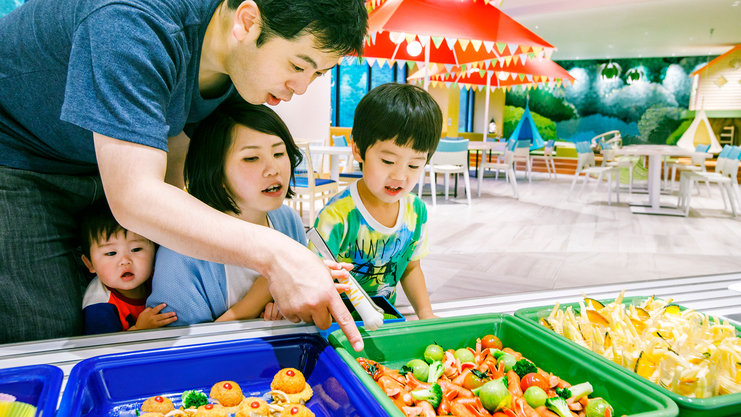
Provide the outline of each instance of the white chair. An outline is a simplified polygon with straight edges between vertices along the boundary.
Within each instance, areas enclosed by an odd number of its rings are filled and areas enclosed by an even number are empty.
[[[321,200],[326,204],[329,198],[337,194],[339,190],[337,182],[330,179],[323,179],[317,178],[314,171],[311,157],[310,148],[308,143],[297,143],[303,157],[301,162],[298,167],[294,170],[294,181],[291,182],[291,186],[296,195],[287,200],[296,210],[296,203],[300,207],[297,209],[302,217],[303,215],[303,203],[306,202],[309,206],[309,225],[313,227],[315,219],[315,205],[316,201]]]
[[[608,180],[608,205],[611,205],[612,187],[612,182],[613,176],[616,180],[616,194],[618,204],[619,202],[619,167],[597,167],[594,154],[588,142],[580,142],[576,144],[578,156],[578,163],[576,172],[574,176],[567,200],[569,200],[580,174],[584,174],[584,180],[579,195],[581,197],[588,180],[592,175],[598,175],[595,187],[592,192],[596,191],[602,181],[603,176],[607,174]]]
[[[741,203],[737,177],[739,162],[739,158],[741,158],[741,148],[733,146],[726,145],[718,157],[715,172],[689,172],[685,173],[680,176],[680,186],[678,208],[684,209],[685,215],[689,214],[690,205],[692,193],[692,189],[694,182],[704,181],[717,183],[719,186],[724,205],[724,210],[728,210],[729,203],[733,214],[735,217],[739,211],[736,207],[741,207]],[[728,204],[725,198],[728,197]]]
[[[611,148],[622,148],[622,139],[621,134],[619,130],[614,130],[603,133],[592,138],[590,142],[592,150],[599,144],[602,145],[606,143]]]
[[[625,155],[621,157],[616,157],[615,153],[615,149],[618,149],[621,143],[621,139],[618,132],[618,137],[614,138],[609,141],[600,143],[602,148],[601,153],[603,157],[602,167],[610,167],[608,168],[616,167],[619,169],[624,168],[628,170],[629,176],[629,194],[632,194],[633,180],[633,172],[636,165],[640,158],[629,155]],[[618,176],[618,182],[619,180],[619,174]]]
[[[691,164],[685,164],[677,162],[669,162],[665,163],[664,172],[664,181],[668,190],[673,192],[677,171],[706,172],[705,160],[712,156],[711,154],[707,153],[711,145],[697,145],[695,151],[691,156]],[[706,181],[706,185],[708,192],[708,197],[711,197],[709,183]],[[669,171],[671,171],[671,182],[669,182]]]
[[[555,179],[557,179],[555,162],[553,156],[555,140],[549,140],[543,150],[544,154],[542,155],[530,155],[531,167],[532,165],[532,161],[541,159],[545,162],[549,177],[551,177],[551,166],[553,170],[553,175]]]
[[[444,174],[445,199],[448,200],[449,194],[449,179],[450,174],[463,174],[468,205],[471,206],[471,192],[468,167],[468,146],[469,140],[451,140],[441,139],[429,163],[429,168],[433,208],[436,204],[436,193],[435,174],[440,173]],[[420,175],[419,190],[419,196],[424,184],[424,169]]]
[[[484,172],[487,168],[496,170],[495,180],[500,169],[504,169],[506,179],[511,184],[515,198],[519,199],[514,168],[514,149],[516,145],[516,141],[512,140],[507,146],[504,155],[504,162],[488,162],[484,159],[480,164],[478,168],[478,189],[477,193],[478,197],[481,197],[482,182],[483,182]]]
[[[515,169],[516,171],[517,162],[526,162],[526,175],[530,184],[531,182],[532,161],[530,154],[530,140],[517,140],[517,144],[514,153],[513,160]]]

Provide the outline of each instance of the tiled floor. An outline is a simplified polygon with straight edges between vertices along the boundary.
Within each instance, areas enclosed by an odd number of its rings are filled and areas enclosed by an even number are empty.
[[[435,302],[457,299],[571,287],[734,272],[741,272],[741,221],[724,211],[718,188],[714,186],[712,198],[708,198],[706,188],[702,187],[700,196],[694,196],[689,218],[632,214],[626,201],[639,201],[646,198],[646,194],[622,195],[621,203],[608,206],[605,184],[594,194],[588,187],[580,200],[575,197],[566,201],[573,176],[562,175],[556,180],[549,180],[547,174],[534,174],[531,185],[518,172],[519,200],[512,198],[511,187],[502,179],[484,178],[481,198],[476,198],[476,182],[472,180],[473,204],[468,207],[460,180],[458,200],[437,198],[437,206],[433,209],[429,195],[423,198],[428,205],[430,253],[422,262],[431,299]],[[676,195],[662,197],[663,204],[676,204]],[[408,303],[399,286],[398,304],[403,305]]]

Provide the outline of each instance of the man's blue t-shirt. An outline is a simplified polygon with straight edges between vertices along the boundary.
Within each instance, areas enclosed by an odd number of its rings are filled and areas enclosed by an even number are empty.
[[[0,19],[0,165],[39,172],[79,175],[97,173],[92,132],[167,151],[167,138],[179,134],[186,124],[202,120],[227,98],[237,95],[232,84],[220,97],[204,100],[199,93],[198,76],[201,48],[207,25],[222,0],[32,0]]]

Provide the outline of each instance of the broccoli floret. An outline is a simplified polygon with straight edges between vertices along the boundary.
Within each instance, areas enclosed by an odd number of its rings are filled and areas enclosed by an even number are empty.
[[[444,367],[441,361],[434,361],[429,365],[428,378],[427,383],[436,383],[437,381],[442,375],[444,371]]]
[[[190,390],[183,392],[182,397],[183,408],[187,409],[190,408],[197,408],[203,405],[208,404],[208,397],[201,391]]]
[[[572,395],[571,390],[568,388],[556,388],[556,394],[560,397],[566,399],[570,398]]]
[[[555,413],[560,417],[572,417],[571,412],[565,399],[559,396],[557,397],[553,397],[546,399],[545,404],[546,408],[551,411]]]
[[[441,387],[435,382],[429,389],[427,389],[412,391],[411,394],[413,398],[419,401],[428,401],[433,408],[437,409],[441,401],[443,395]]]
[[[583,383],[571,386],[568,390],[569,390],[571,395],[569,398],[573,398],[574,402],[586,396],[590,395],[594,391],[592,386],[588,381]]]
[[[533,363],[526,359],[521,359],[515,363],[513,369],[516,374],[522,379],[526,374],[533,373],[537,373],[537,367]]]

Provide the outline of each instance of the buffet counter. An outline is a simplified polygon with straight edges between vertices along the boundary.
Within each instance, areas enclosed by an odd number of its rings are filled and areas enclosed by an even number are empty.
[[[50,364],[61,368],[64,373],[63,390],[70,372],[74,365],[80,361],[94,356],[179,346],[196,345],[214,342],[292,334],[317,333],[317,329],[314,325],[294,324],[286,321],[266,322],[259,320],[197,325],[189,327],[118,333],[104,336],[89,336],[0,345],[0,369],[39,364]],[[595,300],[614,298],[625,288],[627,296],[655,296],[666,299],[671,298],[677,303],[710,315],[722,316],[741,323],[741,293],[728,289],[729,285],[741,282],[741,273],[729,274],[669,279],[552,290],[467,299],[433,303],[433,309],[440,317],[451,317],[490,313],[512,313],[523,308],[552,305],[557,302],[564,303],[577,302],[583,298],[582,291]],[[414,312],[410,306],[399,306],[398,310],[409,319],[414,319]]]

